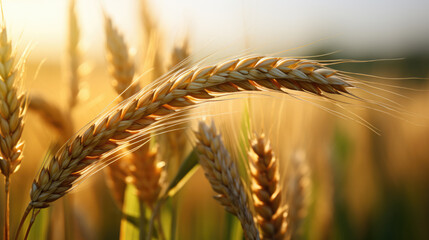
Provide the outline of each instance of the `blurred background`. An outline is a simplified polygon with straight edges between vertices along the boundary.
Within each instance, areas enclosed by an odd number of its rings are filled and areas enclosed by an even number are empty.
[[[226,127],[241,123],[236,114],[241,116],[244,108],[250,112],[252,127],[266,129],[284,167],[296,149],[305,152],[311,171],[312,186],[308,215],[301,228],[299,237],[303,239],[429,239],[429,111],[429,85],[429,2],[422,0],[341,1],[337,0],[315,1],[228,1],[186,0],[180,1],[148,0],[146,4],[162,35],[161,61],[168,66],[172,48],[188,39],[192,63],[214,63],[223,59],[249,54],[274,55],[328,60],[335,59],[353,59],[361,62],[339,64],[335,69],[381,77],[358,76],[369,85],[356,95],[373,100],[378,104],[352,101],[340,107],[328,102],[319,102],[308,95],[299,99],[275,94],[271,97],[257,96],[250,99],[228,100],[222,108],[213,103],[206,107],[218,113],[224,109],[233,109],[224,116],[216,118],[232,146],[236,140]],[[68,12],[69,0],[16,0],[2,2],[9,35],[20,53],[27,47],[31,50],[28,57],[23,89],[30,94],[38,94],[65,109],[68,97],[67,67]],[[82,74],[78,104],[72,115],[75,131],[84,126],[116,98],[106,64],[103,10],[107,13],[123,34],[135,58],[138,74],[148,74],[142,66],[147,45],[143,40],[142,0],[115,1],[111,0],[76,0],[76,13],[81,32],[79,45],[82,63],[79,70]],[[40,236],[52,239],[71,231],[75,232],[71,239],[119,239],[121,215],[113,200],[101,171],[88,179],[72,192],[73,221],[68,223],[62,202],[55,203],[49,214],[57,223],[51,223]],[[180,207],[177,214],[176,239],[231,239],[231,220],[212,198],[213,193],[200,168],[183,188],[177,197]],[[24,134],[26,144],[22,169],[12,177],[11,216],[12,233],[29,199],[28,191],[48,148],[58,137],[38,115],[28,111]],[[385,106],[393,101],[398,104],[393,108]],[[367,127],[360,117],[376,128]]]

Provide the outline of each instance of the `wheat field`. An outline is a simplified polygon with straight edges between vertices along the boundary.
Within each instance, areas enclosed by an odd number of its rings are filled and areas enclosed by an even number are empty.
[[[23,1],[17,5],[3,1],[0,41],[0,169],[5,181],[0,186],[0,222],[2,239],[316,239],[428,239],[429,209],[429,115],[427,109],[429,98],[429,52],[422,47],[421,51],[405,50],[392,57],[370,50],[366,56],[336,50],[336,39],[301,42],[296,46],[277,44],[269,34],[261,37],[265,30],[280,31],[275,25],[257,30],[260,24],[268,26],[269,18],[255,25],[256,16],[249,17],[259,3],[240,1],[241,8],[233,1],[220,24],[232,15],[239,15],[235,30],[210,28],[202,31],[198,22],[177,20],[179,15],[166,16],[179,9],[174,2],[142,0],[121,3],[65,0],[60,3],[40,2],[41,6],[61,6],[61,20],[49,27],[62,29],[62,38],[42,36],[30,28],[15,29],[33,3]],[[202,17],[200,3],[185,2],[183,18]],[[207,10],[203,23],[217,14]],[[52,16],[40,9],[40,18]],[[222,0],[212,11],[224,6]],[[290,42],[303,38],[290,36]],[[209,32],[210,39],[200,40]],[[89,26],[96,29],[89,35]],[[390,42],[385,42],[388,53]],[[290,33],[299,34],[295,28]],[[90,14],[94,21],[86,19]]]

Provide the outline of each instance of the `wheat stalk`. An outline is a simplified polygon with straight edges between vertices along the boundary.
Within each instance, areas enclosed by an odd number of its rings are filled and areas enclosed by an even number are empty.
[[[253,138],[251,142],[251,147],[248,154],[251,165],[251,173],[253,185],[252,190],[253,195],[255,212],[257,213],[257,221],[261,231],[261,239],[284,239],[286,228],[285,211],[281,206],[281,201],[282,191],[279,182],[279,178],[278,161],[274,154],[269,141],[266,140],[264,135],[261,135]]]
[[[25,104],[25,96],[19,92],[18,84],[22,81],[22,64],[16,64],[14,55],[12,45],[8,38],[6,28],[2,21],[0,33],[0,118],[0,168],[2,173],[5,177],[5,220],[4,239],[9,239],[9,193],[10,175],[17,171],[20,167],[23,156],[22,152],[24,143],[21,139],[24,124]]]
[[[297,90],[309,91],[319,95],[323,91],[334,93],[347,93],[346,88],[352,86],[336,75],[335,71],[328,69],[317,63],[302,60],[268,57],[251,57],[232,60],[218,65],[201,68],[196,68],[173,76],[159,83],[159,85],[142,91],[128,100],[106,115],[99,117],[96,121],[85,128],[82,133],[75,136],[68,141],[47,164],[41,171],[33,183],[30,195],[31,199],[30,208],[39,208],[48,207],[49,203],[58,199],[67,193],[90,165],[102,162],[104,154],[115,149],[130,137],[135,137],[136,134],[147,134],[147,128],[162,119],[186,107],[191,106],[211,98],[234,92],[246,90],[250,91],[265,90],[284,91],[283,86]]]
[[[217,132],[213,122],[211,127],[208,127],[204,122],[200,122],[198,130],[195,134],[197,141],[196,147],[199,153],[199,164],[203,167],[206,177],[209,181],[214,191],[219,195],[214,196],[225,208],[229,212],[234,215],[237,216],[241,223],[246,239],[259,239],[259,234],[254,221],[253,216],[248,206],[247,195],[235,164],[232,160],[222,141],[221,137]]]

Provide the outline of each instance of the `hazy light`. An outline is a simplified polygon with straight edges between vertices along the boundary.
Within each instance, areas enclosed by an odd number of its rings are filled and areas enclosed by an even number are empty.
[[[322,39],[328,38],[315,45],[320,46],[330,46],[357,54],[373,53],[386,54],[398,54],[419,49],[428,50],[429,42],[429,13],[429,1],[399,1],[383,0],[343,1],[337,0],[315,1],[272,1],[244,0],[236,1],[226,0],[210,1],[206,0],[194,1],[189,0],[179,1],[152,1],[153,13],[166,34],[167,43],[173,44],[175,40],[182,38],[184,34],[190,34],[194,49],[202,56],[217,52],[233,55],[238,54],[247,48],[264,53],[276,52],[299,46]],[[67,9],[68,1],[44,0],[37,1],[27,0],[4,1],[4,9],[8,27],[14,38],[33,45],[33,57],[56,61],[64,54],[67,32]],[[77,0],[79,19],[82,30],[82,47],[86,55],[99,59],[102,57],[104,44],[103,25],[101,12],[103,7],[123,32],[130,46],[140,48],[141,23],[138,0],[117,1],[113,0],[97,1]]]

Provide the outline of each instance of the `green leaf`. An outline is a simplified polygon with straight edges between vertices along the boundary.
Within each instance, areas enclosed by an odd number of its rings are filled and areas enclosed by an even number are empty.
[[[138,198],[136,192],[136,188],[132,184],[128,184],[125,193],[125,197],[124,201],[123,212],[125,217],[121,220],[120,239],[133,239],[138,240],[140,235],[140,231],[138,225],[138,220],[140,217],[140,207]]]
[[[198,156],[195,149],[187,156],[187,157],[180,166],[178,172],[169,185],[164,196],[165,197],[170,197],[175,195],[183,186],[190,178],[195,172],[197,170],[198,162]]]

